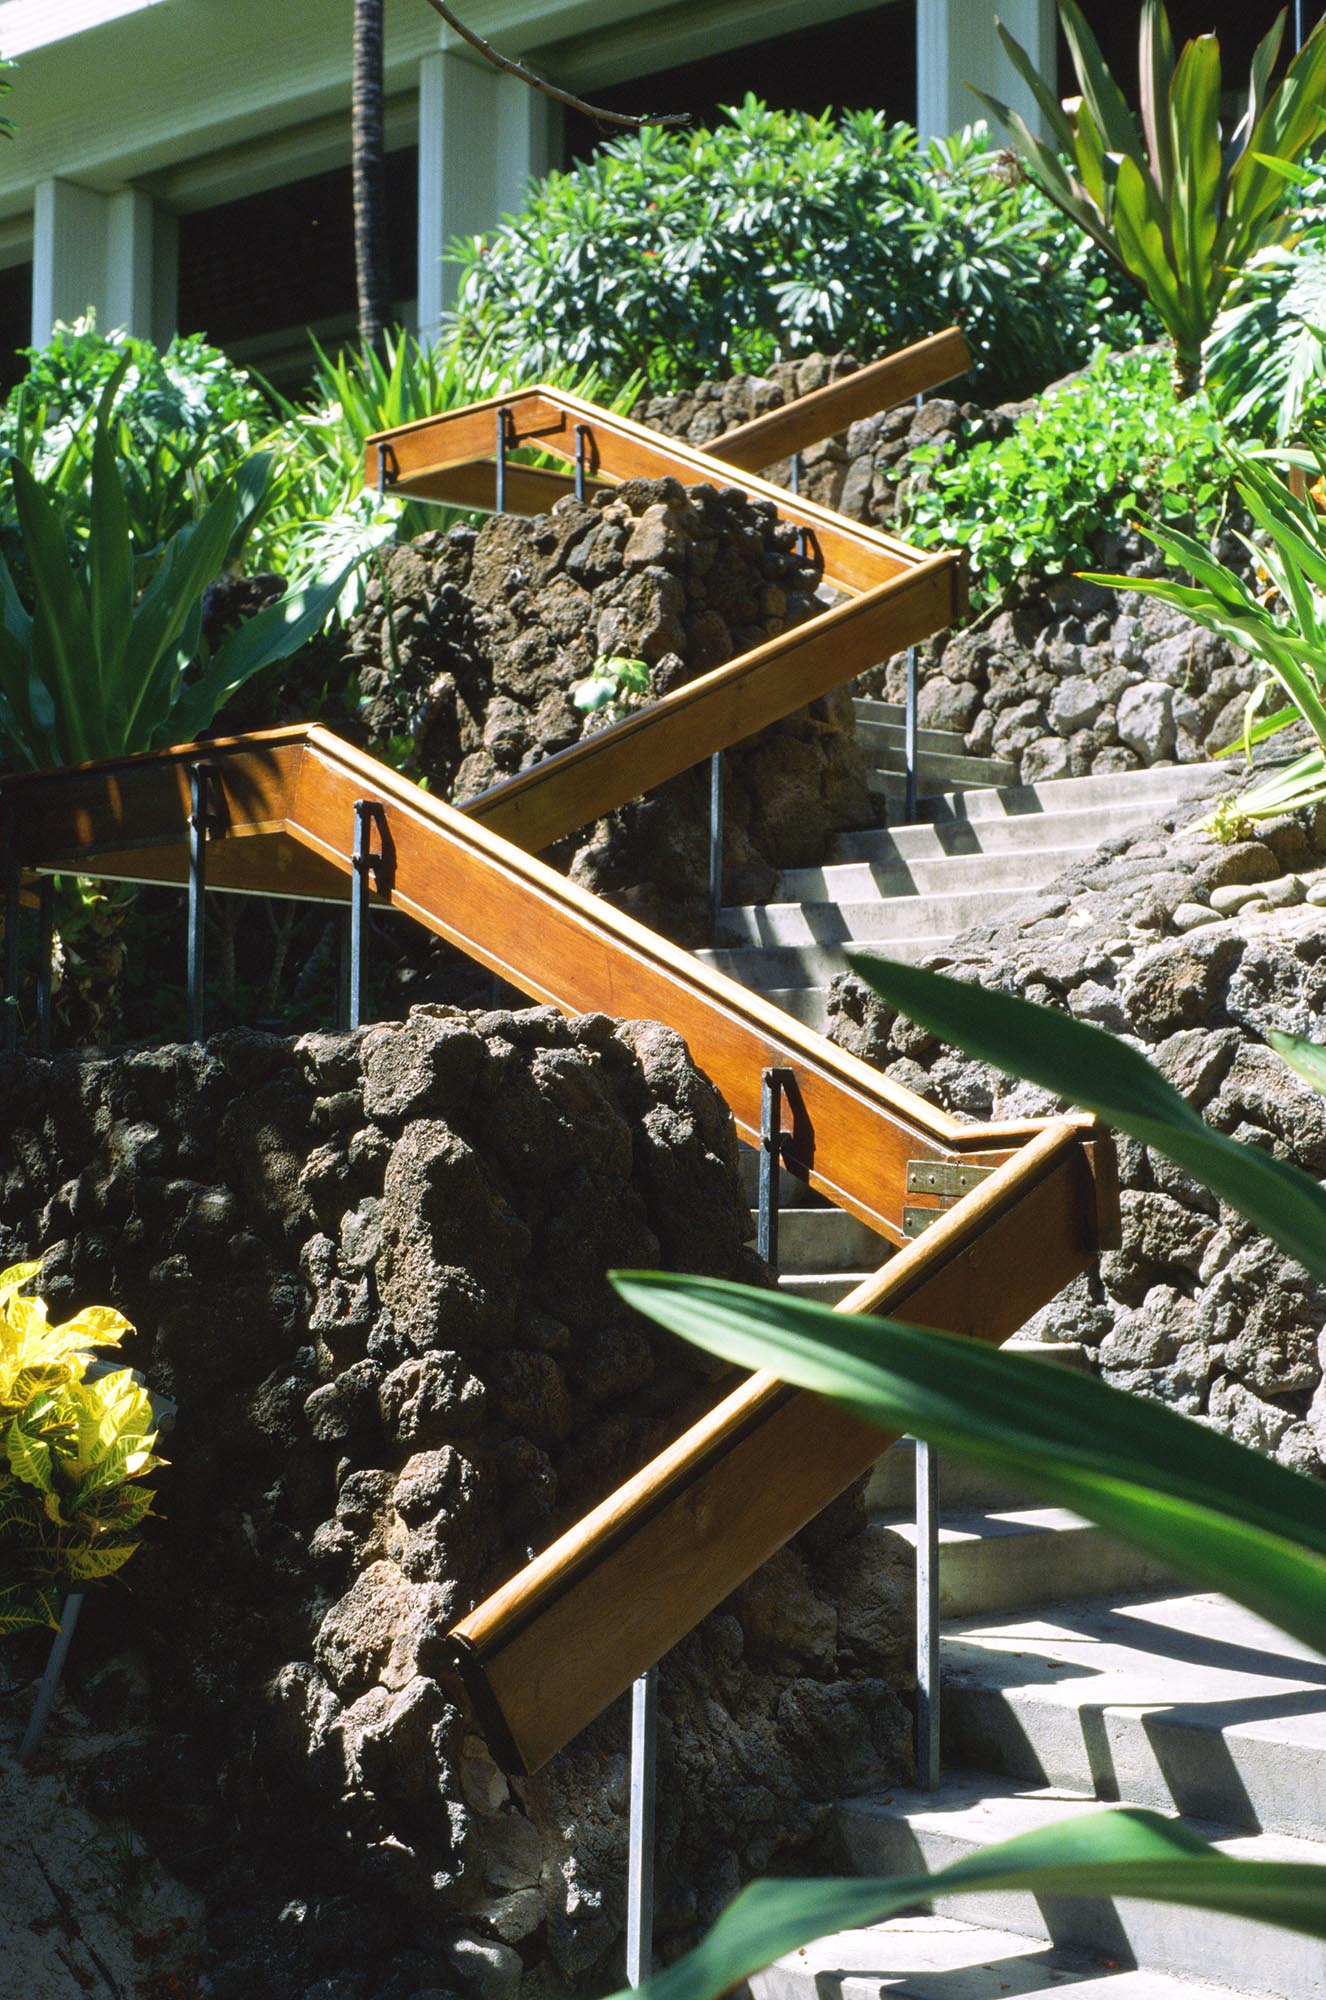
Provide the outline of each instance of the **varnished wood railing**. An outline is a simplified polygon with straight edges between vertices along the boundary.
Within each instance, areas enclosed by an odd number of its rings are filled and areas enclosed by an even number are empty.
[[[851,424],[920,395],[968,371],[972,358],[961,331],[953,326],[727,432],[704,448],[729,465],[758,470],[848,429]]]
[[[5,778],[0,787],[20,865],[30,871],[63,869],[123,881],[186,882],[190,768],[204,759],[225,832],[208,843],[207,880],[214,888],[339,901],[347,894],[356,801],[377,805],[388,857],[384,892],[375,899],[403,911],[526,994],[570,1012],[658,1019],[676,1028],[729,1103],[742,1136],[758,1139],[762,1070],[784,1067],[794,1079],[786,1155],[789,1168],[893,1242],[902,1243],[907,1163],[931,1159],[997,1166],[1042,1128],[1038,1122],[962,1125],[766,1002],[572,883],[469,813],[456,810],[318,726],[302,726],[53,773]]]
[[[382,460],[400,490],[481,505],[497,474],[481,462],[501,420],[506,450],[526,442],[570,460],[579,441],[597,474],[729,478],[806,528],[847,602],[456,811],[317,726],[291,728],[58,772],[0,780],[0,810],[20,869],[147,882],[186,881],[191,772],[203,762],[218,831],[208,844],[207,879],[215,888],[335,901],[347,895],[357,805],[372,805],[380,855],[376,900],[405,912],[533,998],[575,1012],[658,1019],[676,1028],[729,1103],[739,1132],[759,1138],[763,1071],[791,1072],[783,1156],[792,1171],[894,1243],[903,1243],[909,1164],[942,1161],[991,1169],[989,1176],[839,1309],[886,1311],[985,1340],[1001,1341],[1113,1240],[1118,1214],[1110,1139],[1089,1120],[963,1125],[547,868],[530,852],[769,723],[950,618],[963,602],[963,571],[954,556],[927,556],[556,392],[539,390],[392,433]],[[881,1450],[880,1436],[817,1399],[756,1376],[463,1621],[453,1635],[458,1664],[496,1753],[512,1770],[534,1770],[841,1490]],[[545,507],[571,480],[512,463],[504,470],[511,504]],[[836,428],[880,388],[854,376],[826,393],[814,422]],[[809,442],[801,428],[744,426],[747,463]]]

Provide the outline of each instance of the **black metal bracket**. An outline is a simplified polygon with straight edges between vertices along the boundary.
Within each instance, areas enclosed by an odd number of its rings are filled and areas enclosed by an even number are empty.
[[[495,483],[495,512],[500,516],[507,511],[507,453],[514,443],[514,422],[510,411],[505,405],[496,412]]]
[[[396,484],[399,477],[399,467],[392,447],[383,441],[376,444],[377,464],[377,475],[376,488],[379,501],[384,497],[388,487]]]
[[[187,1008],[186,1038],[194,1043],[202,1040],[204,1004],[204,929],[207,845],[210,838],[220,837],[226,831],[227,817],[219,774],[214,766],[202,760],[189,767],[190,797],[189,834]]]
[[[710,765],[709,891],[711,946],[718,947],[723,893],[723,870],[725,835],[724,769],[723,754],[720,750],[712,755]]]
[[[593,435],[590,426],[583,424],[577,424],[574,431],[575,449],[575,478],[574,495],[577,501],[584,502],[586,498],[586,482],[589,446],[593,443]]]
[[[773,1270],[777,1272],[780,1180],[784,1151],[784,1136],[782,1130],[782,1110],[785,1097],[792,1099],[796,1091],[794,1072],[783,1068],[771,1068],[763,1071],[761,1097],[761,1131],[759,1169],[757,1246],[759,1254]]]
[[[384,894],[389,891],[391,866],[390,838],[384,806],[375,801],[361,800],[355,801],[351,874],[351,901],[350,912],[348,1026],[352,1030],[361,1026],[364,989],[364,954],[367,940],[370,893]],[[375,831],[379,842],[375,851],[373,843]]]

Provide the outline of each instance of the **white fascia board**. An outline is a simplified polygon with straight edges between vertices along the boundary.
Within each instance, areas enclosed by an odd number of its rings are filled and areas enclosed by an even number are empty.
[[[171,0],[0,0],[0,55],[12,60],[111,24],[127,16],[167,3]]]
[[[544,40],[533,56],[561,85],[579,91],[593,90],[731,51],[747,43],[757,43],[875,9],[886,16],[881,29],[880,62],[888,57],[887,35],[911,32],[910,20],[898,0],[788,0],[683,0],[683,4],[632,10],[630,18],[611,28],[595,27],[592,32],[568,39]]]

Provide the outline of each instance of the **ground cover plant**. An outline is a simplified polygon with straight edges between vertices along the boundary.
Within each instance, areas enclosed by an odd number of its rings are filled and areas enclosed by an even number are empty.
[[[1326,1489],[1188,1419],[1093,1379],[947,1335],[885,1320],[844,1317],[812,1303],[711,1281],[631,1273],[615,1281],[630,1305],[732,1365],[771,1369],[786,1381],[827,1396],[888,1433],[911,1432],[1097,1521],[1243,1603],[1313,1647],[1326,1649]],[[941,1872],[889,1879],[756,1883],[742,1893],[696,1950],[645,1985],[651,2000],[711,2000],[785,1953],[831,1932],[876,1923],[929,1899],[996,1889],[1171,1901],[1326,1937],[1326,1866],[1232,1860],[1171,1819],[1128,1808],[1107,1809],[990,1848]],[[1139,1052],[1087,1023],[1003,993],[859,953],[849,954],[854,970],[886,1000],[950,1045],[1083,1106],[1169,1158],[1270,1235],[1319,1279],[1326,1277],[1326,1190],[1291,1164],[1213,1131]],[[1272,1035],[1274,1044],[1317,1089],[1326,1085],[1326,1051],[1297,1037]]]
[[[973,603],[978,609],[1000,598],[1030,572],[1048,576],[1089,564],[1092,536],[1123,521],[1169,520],[1210,538],[1228,509],[1233,470],[1224,450],[1224,429],[1205,394],[1174,407],[1162,350],[1150,346],[1122,354],[1101,352],[1083,372],[1056,387],[1019,418],[1010,435],[961,449],[952,443],[915,449],[905,517],[906,536],[922,547],[963,546],[971,557]]]
[[[501,227],[457,245],[462,287],[454,327],[464,350],[492,349],[517,377],[539,380],[553,363],[592,366],[614,387],[639,370],[650,388],[670,391],[715,376],[759,371],[782,356],[850,348],[865,358],[959,319],[977,358],[973,381],[981,394],[1028,393],[1089,357],[1098,343],[1129,345],[1145,328],[1135,288],[991,143],[983,127],[922,145],[912,130],[875,112],[816,117],[768,109],[751,96],[712,130],[676,133],[653,129],[615,141],[566,173],[553,173]]]
[[[1231,424],[1281,440],[1295,438],[1315,415],[1326,388],[1326,166],[1318,159],[1309,168],[1285,171],[1297,195],[1290,215],[1291,239],[1254,255],[1237,275],[1205,350],[1206,383],[1216,403]]]
[[[1107,66],[1077,0],[1059,0],[1060,17],[1081,95],[1065,107],[1038,74],[1026,53],[1002,25],[998,30],[1006,53],[1034,98],[1049,139],[1038,138],[1016,112],[980,90],[976,93],[993,117],[1013,135],[1030,174],[1047,197],[1143,288],[1173,344],[1175,394],[1191,396],[1201,381],[1203,346],[1236,274],[1257,254],[1291,234],[1289,187],[1276,162],[1297,164],[1326,131],[1326,25],[1318,21],[1276,86],[1270,82],[1285,34],[1283,9],[1254,53],[1243,119],[1227,141],[1221,131],[1222,72],[1219,41],[1209,33],[1186,43],[1176,58],[1163,0],[1143,0],[1139,48],[1139,115],[1135,115]]]

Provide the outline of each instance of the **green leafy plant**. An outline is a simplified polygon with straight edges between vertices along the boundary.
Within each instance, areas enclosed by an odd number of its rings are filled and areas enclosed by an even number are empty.
[[[974,606],[995,602],[1025,574],[1051,575],[1089,563],[1092,536],[1123,521],[1173,520],[1210,533],[1226,508],[1231,479],[1221,427],[1203,394],[1174,407],[1162,352],[1152,348],[1125,354],[1100,354],[1082,373],[1048,393],[1001,440],[987,440],[963,450],[953,442],[912,452],[910,466],[924,469],[920,481],[914,475],[907,503],[907,535],[921,546],[964,546],[971,557]]]
[[[1274,89],[1270,81],[1284,36],[1284,11],[1254,52],[1244,117],[1229,143],[1221,141],[1221,47],[1213,34],[1187,42],[1176,59],[1166,10],[1160,0],[1143,0],[1139,55],[1140,118],[1131,110],[1075,0],[1059,0],[1059,12],[1082,96],[1063,106],[1015,39],[1000,25],[1003,49],[1033,96],[1050,139],[1036,137],[1019,114],[981,90],[975,93],[992,116],[1013,135],[1032,177],[1055,204],[1141,285],[1173,344],[1175,390],[1181,398],[1193,393],[1202,379],[1202,348],[1236,273],[1256,254],[1289,234],[1287,188],[1275,162],[1297,163],[1326,129],[1326,32],[1319,21]]]
[[[1258,536],[1239,535],[1259,576],[1255,581],[1217,560],[1200,540],[1174,528],[1153,527],[1145,530],[1176,566],[1189,572],[1192,583],[1092,573],[1091,580],[1151,595],[1246,650],[1268,670],[1268,678],[1252,692],[1245,716],[1244,745],[1249,759],[1255,744],[1302,720],[1316,738],[1316,746],[1288,766],[1265,776],[1237,799],[1234,809],[1243,820],[1256,820],[1326,799],[1326,520],[1309,492],[1296,493],[1268,462],[1254,456],[1231,454],[1238,498],[1254,524]],[[1288,458],[1326,478],[1326,461],[1289,453]],[[1271,688],[1289,698],[1265,716],[1259,713]]]
[[[589,677],[572,686],[571,695],[573,705],[585,715],[599,715],[612,722],[648,700],[651,690],[650,668],[644,660],[625,656],[599,656]]]
[[[1043,1362],[887,1320],[843,1316],[806,1301],[709,1280],[633,1273],[613,1280],[629,1304],[707,1351],[742,1368],[768,1368],[790,1383],[829,1397],[888,1433],[913,1432],[1112,1529],[1261,1613],[1310,1646],[1326,1647],[1326,1489],[1169,1410]],[[1151,1812],[1113,1808],[1003,1843],[935,1874],[880,1880],[756,1883],[742,1893],[695,1951],[645,1985],[648,2000],[714,2000],[755,1971],[823,1934],[878,1922],[930,1898],[1014,1887],[1039,1895],[1127,1896],[1186,1904],[1326,1937],[1326,1866],[1230,1859],[1184,1828]],[[1269,1232],[1318,1278],[1326,1277],[1326,1191],[1299,1169],[1211,1131],[1137,1050],[1068,1015],[977,986],[856,951],[851,965],[885,999],[948,1043],[1081,1104],[1176,1162]],[[1278,1034],[1272,1042],[1316,1088],[1326,1087],[1326,1049]]]
[[[1143,331],[1135,289],[992,147],[983,127],[921,146],[912,130],[875,112],[815,117],[768,108],[750,96],[711,129],[673,133],[655,128],[616,140],[567,173],[552,173],[501,227],[456,245],[461,284],[455,327],[465,349],[489,348],[518,376],[539,380],[553,363],[594,366],[615,386],[639,369],[653,389],[672,391],[711,377],[763,369],[780,357],[849,346],[865,358],[959,319],[976,359],[974,378],[986,393],[1027,393],[1089,356],[1098,343],[1129,344]]]
[[[132,1328],[120,1313],[104,1307],[88,1308],[60,1326],[51,1324],[43,1300],[24,1295],[41,1266],[33,1261],[0,1271],[0,1636],[43,1625],[57,1626],[60,1588],[82,1586],[117,1572],[135,1551],[154,1496],[138,1483],[162,1462],[155,1456],[150,1397],[127,1368],[86,1377],[94,1348],[115,1347]]]
[[[22,460],[10,461],[15,503],[31,597],[30,609],[7,565],[0,559],[0,750],[18,767],[41,768],[154,748],[199,737],[225,702],[252,676],[294,652],[331,614],[344,580],[340,575],[283,595],[209,650],[202,629],[203,596],[266,495],[271,461],[259,454],[224,479],[199,519],[177,529],[153,559],[145,587],[136,566],[124,483],[113,445],[112,413],[124,362],[103,388],[96,420],[86,548],[71,554],[60,508]]]
[[[1326,169],[1319,160],[1307,168],[1282,169],[1299,196],[1292,213],[1293,238],[1255,255],[1237,277],[1206,347],[1205,376],[1213,401],[1230,423],[1283,440],[1296,436],[1317,411],[1326,388]]]
[[[150,561],[180,528],[196,520],[220,483],[250,456],[272,424],[272,406],[255,381],[198,336],[177,336],[166,349],[116,330],[103,335],[92,317],[56,325],[47,344],[27,350],[28,371],[0,409],[0,455],[19,459],[59,505],[66,534],[74,547],[85,544],[91,534],[90,499],[98,409],[111,378],[119,379],[111,438],[123,483],[130,535],[137,560]],[[0,502],[0,549],[14,568],[21,565],[22,541],[11,491]],[[250,514],[243,525],[250,534],[256,521]]]

